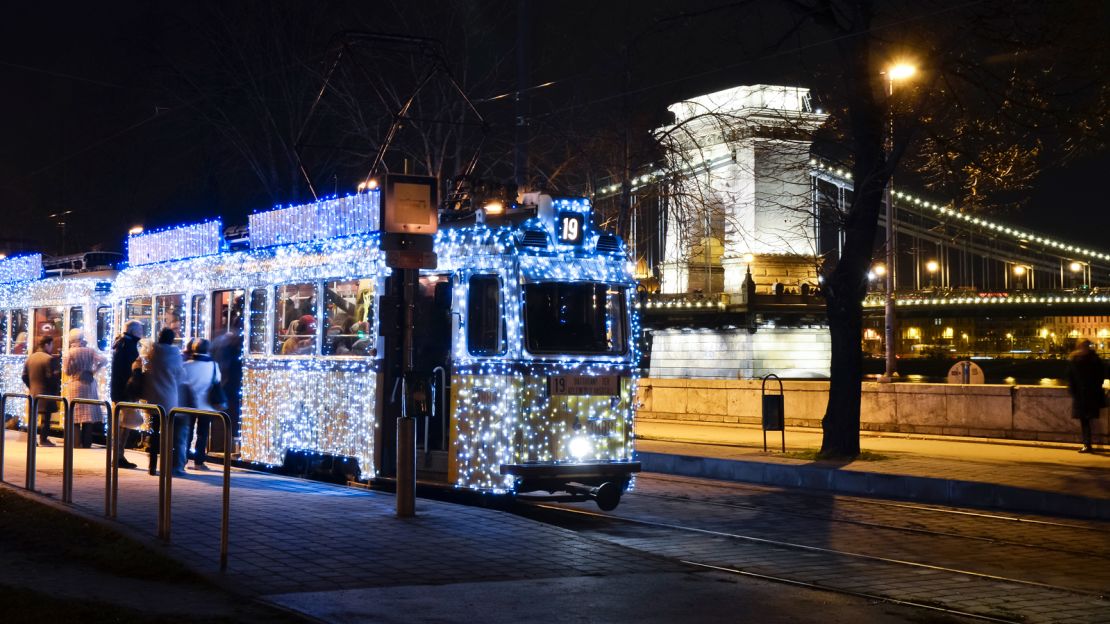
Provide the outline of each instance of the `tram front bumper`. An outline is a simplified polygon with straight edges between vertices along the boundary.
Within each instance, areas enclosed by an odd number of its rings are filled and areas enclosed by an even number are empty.
[[[631,478],[631,474],[641,472],[641,463],[637,461],[614,461],[610,462],[588,462],[501,464],[499,474],[516,476],[518,483],[518,491],[526,491],[543,489],[552,490],[564,489],[560,486],[569,483],[578,483],[586,485],[600,485],[607,482],[620,483],[622,491]]]

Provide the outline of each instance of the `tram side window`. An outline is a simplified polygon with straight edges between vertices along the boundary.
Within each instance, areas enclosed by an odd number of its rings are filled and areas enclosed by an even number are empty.
[[[11,355],[22,355],[28,353],[29,337],[27,322],[27,313],[21,309],[12,309],[9,316],[11,341],[10,346]]]
[[[8,335],[8,312],[5,310],[0,310],[0,355],[7,353]]]
[[[260,288],[251,291],[249,319],[250,325],[249,350],[250,354],[266,355],[266,290]]]
[[[153,335],[152,328],[152,301],[151,297],[133,297],[126,300],[124,312],[125,319],[128,321],[138,321],[143,327],[143,336],[154,341],[157,337]]]
[[[469,298],[467,304],[467,338],[469,353],[476,355],[496,355],[506,353],[506,341],[503,329],[500,278],[495,275],[475,275],[469,279]]]
[[[57,307],[34,308],[34,339],[37,343],[38,338],[45,336],[53,336],[56,349],[60,348],[62,338],[64,317],[65,313],[64,308]]]
[[[244,290],[232,290],[216,291],[212,293],[211,328],[211,335],[213,340],[227,333],[231,333],[236,336],[240,336],[243,330],[244,316]]]
[[[354,279],[356,280],[333,281],[325,283],[325,306],[323,320],[323,355],[367,356],[371,354],[374,344],[371,332],[373,316],[374,281],[370,279]]]
[[[112,318],[111,307],[107,306],[99,306],[96,310],[96,340],[97,348],[102,351],[107,351],[111,345],[110,344],[112,337]]]
[[[316,353],[317,313],[317,283],[300,283],[275,287],[274,325],[275,329],[274,342],[274,353],[282,355],[310,355]]]
[[[69,329],[84,329],[84,308],[81,306],[74,306],[69,309]]]
[[[194,338],[205,338],[205,322],[206,316],[205,311],[206,303],[206,299],[205,295],[195,295],[191,297],[190,310],[190,321],[189,326],[190,332],[190,336]]]
[[[157,319],[153,336],[156,340],[163,329],[172,329],[175,334],[174,344],[180,347],[183,341],[183,326],[185,311],[185,296],[181,294],[174,294],[170,295],[160,295],[155,298]]]

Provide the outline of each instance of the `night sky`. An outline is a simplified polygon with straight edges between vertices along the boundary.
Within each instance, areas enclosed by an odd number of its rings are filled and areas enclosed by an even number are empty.
[[[510,177],[513,109],[509,99],[484,101],[515,88],[516,0],[473,2],[357,2],[198,3],[142,2],[14,4],[6,8],[0,39],[0,79],[5,86],[0,106],[4,140],[0,144],[0,251],[76,252],[94,248],[121,250],[124,233],[134,223],[154,228],[221,215],[227,224],[242,223],[251,211],[311,199],[292,168],[278,168],[276,184],[265,185],[224,133],[213,127],[210,106],[231,98],[221,58],[258,53],[250,62],[259,81],[277,80],[288,67],[265,68],[284,52],[301,54],[298,67],[319,72],[330,35],[345,29],[410,34],[448,39],[448,63],[468,88],[489,125],[480,171]],[[562,150],[562,129],[606,128],[627,104],[639,135],[666,121],[665,106],[682,98],[741,84],[795,84],[812,88],[816,105],[835,109],[835,73],[822,65],[831,48],[791,39],[770,52],[757,52],[768,34],[781,29],[783,16],[771,10],[737,19],[718,7],[728,2],[580,2],[534,3],[532,10],[531,84],[556,83],[532,92],[533,140]],[[1047,160],[1022,212],[1002,218],[1105,250],[1110,215],[1099,183],[1110,162],[1104,141],[1102,149],[1068,161]],[[326,129],[327,118],[310,128],[306,162],[322,192],[353,190],[369,161],[351,154],[372,153],[372,147]],[[289,96],[290,119],[277,119],[283,133],[296,124],[320,83],[302,77]],[[367,74],[402,83],[395,57],[377,61]],[[289,31],[292,49],[275,54],[265,47]],[[1091,29],[1105,26],[1105,9],[1091,19]],[[626,69],[633,92],[624,98]]]

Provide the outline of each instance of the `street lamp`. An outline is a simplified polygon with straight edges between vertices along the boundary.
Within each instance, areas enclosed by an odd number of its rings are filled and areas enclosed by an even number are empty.
[[[925,268],[929,275],[929,284],[930,288],[935,288],[934,277],[937,272],[939,268],[939,263],[935,260],[930,260],[926,262]]]
[[[1078,287],[1083,288],[1088,285],[1087,268],[1090,266],[1077,261],[1072,261],[1069,266],[1070,272],[1071,270],[1073,287],[1075,287],[1078,280]]]
[[[880,381],[892,381],[897,372],[894,338],[895,334],[895,248],[894,210],[893,205],[894,190],[892,174],[887,184],[886,205],[886,271],[885,332],[885,371]],[[889,125],[886,145],[887,157],[890,158],[893,152],[894,119],[893,98],[895,81],[910,79],[916,72],[916,68],[911,63],[899,62],[886,69]]]

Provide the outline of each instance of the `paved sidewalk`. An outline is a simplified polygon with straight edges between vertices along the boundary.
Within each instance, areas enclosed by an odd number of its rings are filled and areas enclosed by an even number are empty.
[[[928,503],[1000,509],[1108,520],[1110,516],[1110,453],[1103,449],[1093,455],[1076,453],[1078,446],[933,436],[863,433],[860,448],[883,456],[881,460],[840,463],[791,458],[789,454],[820,448],[821,431],[807,428],[789,428],[786,432],[787,456],[781,453],[781,433],[768,431],[768,453],[763,453],[763,433],[758,427],[645,420],[636,421],[637,449],[646,471],[816,489],[851,494],[908,499]]]
[[[806,613],[836,610],[829,622],[904,622],[908,616],[891,605],[879,608],[863,600],[806,589],[791,588],[789,605],[778,604],[783,586],[690,567],[679,562],[499,511],[419,499],[415,519],[394,518],[395,498],[388,494],[243,470],[233,471],[229,568],[225,574],[218,571],[222,472],[194,473],[173,480],[172,543],[160,547],[156,537],[157,479],[139,470],[121,470],[118,521],[103,520],[104,450],[75,449],[74,506],[59,505],[157,547],[245,599],[258,599],[325,622],[499,622],[542,621],[735,622],[738,604],[752,617],[769,624],[801,621]],[[61,447],[37,449],[36,491],[51,498],[61,497]],[[5,485],[19,492],[24,480],[26,435],[6,430]],[[130,460],[146,459],[139,453],[128,451]]]

